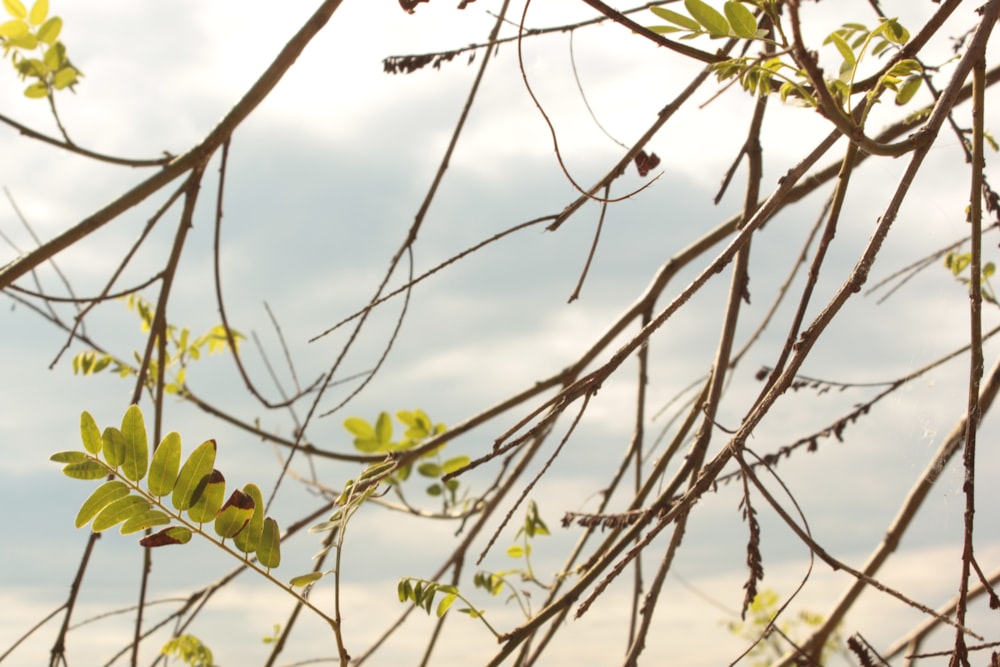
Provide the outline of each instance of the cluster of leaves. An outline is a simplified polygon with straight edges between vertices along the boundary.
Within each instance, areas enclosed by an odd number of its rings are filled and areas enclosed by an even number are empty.
[[[229,338],[225,327],[219,323],[200,336],[193,337],[188,327],[179,329],[171,324],[166,327],[167,353],[165,367],[174,370],[170,381],[163,388],[167,393],[182,394],[186,377],[186,370],[188,362],[198,360],[204,352],[214,354],[229,349]],[[89,375],[101,372],[109,368],[122,378],[138,374],[138,368],[111,355],[94,350],[86,350],[77,354],[72,361],[72,367],[75,374]],[[152,326],[155,315],[155,306],[141,297],[131,294],[125,300],[127,308],[140,316],[142,332],[148,332]],[[158,372],[157,361],[150,361],[149,383],[152,383]],[[245,336],[237,331],[229,329],[237,348]],[[141,353],[137,350],[132,350],[136,365],[141,363]]]
[[[512,578],[516,577],[522,583],[532,583],[546,589],[544,584],[538,580],[531,565],[532,539],[539,536],[549,536],[550,532],[547,526],[540,516],[537,505],[534,501],[529,501],[524,521],[515,535],[515,543],[506,549],[506,554],[512,559],[523,560],[524,566],[495,572],[481,571],[474,576],[474,585],[495,597],[500,595],[506,587],[510,592],[507,601],[515,600],[526,618],[530,618],[531,613],[528,594],[512,584]]]
[[[144,537],[138,542],[146,548],[187,543],[195,532],[223,547],[229,538],[247,561],[252,553],[267,570],[280,564],[280,533],[277,521],[264,515],[264,502],[259,488],[252,483],[234,491],[225,502],[225,479],[221,472],[214,468],[217,446],[214,440],[206,441],[196,448],[181,466],[181,438],[176,432],[168,433],[150,455],[144,419],[139,407],[132,404],[125,413],[120,428],[110,426],[101,431],[88,411],[81,414],[81,435],[85,451],[62,451],[51,456],[52,461],[64,464],[63,472],[71,478],[85,480],[108,479],[92,493],[79,510],[74,524],[80,529],[90,523],[95,533],[120,525],[121,534],[129,534],[160,526],[169,526]],[[217,540],[202,529],[208,523],[212,524]]]
[[[777,41],[769,36],[769,31],[761,28],[758,16],[766,16],[780,30],[780,20],[771,0],[756,0],[744,2],[727,0],[722,13],[701,0],[684,0],[687,15],[661,7],[651,7],[650,11],[669,24],[650,26],[651,30],[660,34],[681,33],[681,39],[691,39],[706,35],[712,38],[733,38],[759,41],[773,45],[781,52],[787,52],[787,40]],[[860,64],[867,54],[879,56],[909,41],[909,32],[895,18],[886,18],[871,30],[859,23],[845,24],[826,38],[823,44],[833,44],[841,58],[837,78],[825,82],[831,93],[847,108]],[[737,79],[744,89],[755,95],[769,95],[776,89],[783,101],[793,98],[807,106],[815,107],[817,102],[805,71],[777,56],[741,56],[711,65],[719,80]],[[894,64],[867,94],[870,101],[876,99],[886,90],[894,91],[896,104],[903,105],[910,101],[922,84],[922,68],[916,60],[906,59]],[[747,8],[746,4],[753,6],[759,15]]]
[[[971,288],[971,277],[962,276],[970,268],[972,260],[971,252],[961,253],[953,250],[948,252],[945,258],[945,266],[950,270],[957,280]],[[994,275],[996,268],[994,262],[987,262],[981,269],[979,280],[983,300],[993,304],[997,304],[996,294],[988,280]]]
[[[0,41],[5,57],[10,55],[15,69],[22,80],[31,82],[24,91],[25,96],[31,98],[49,98],[56,90],[71,89],[79,82],[82,73],[72,65],[66,54],[66,48],[59,39],[63,23],[58,16],[49,17],[49,0],[36,0],[29,11],[20,0],[3,0],[4,8],[11,19],[0,24]]]
[[[760,640],[747,656],[753,659],[752,667],[766,667],[782,657],[789,644],[780,638],[778,634],[800,645],[802,637],[808,635],[812,628],[820,626],[824,620],[821,615],[807,611],[802,611],[796,616],[773,627],[769,627],[780,609],[780,599],[777,593],[769,589],[765,589],[756,595],[746,611],[747,620],[728,622],[728,629],[733,634],[750,641]],[[847,655],[844,641],[839,632],[833,632],[824,645],[818,664],[829,664],[829,659],[833,654]]]
[[[192,667],[216,667],[212,651],[196,637],[189,634],[185,634],[173,638],[162,647],[161,654],[179,659],[183,663]]]
[[[381,412],[373,424],[359,417],[351,417],[345,420],[344,428],[354,436],[354,448],[365,454],[390,454],[411,449],[419,445],[427,438],[445,433],[447,427],[441,423],[434,424],[425,412],[419,409],[414,411],[398,411],[395,418],[405,427],[401,439],[394,441],[394,428],[392,419],[387,412]],[[442,442],[439,446],[423,454],[416,466],[418,475],[433,481],[424,489],[428,495],[442,500],[445,512],[465,504],[467,494],[459,494],[460,483],[456,478],[441,482],[441,476],[457,471],[469,464],[470,459],[466,454],[445,459],[440,455],[448,443]],[[401,485],[411,476],[413,464],[398,467],[384,480],[392,486],[399,497],[403,499]]]
[[[522,582],[531,582],[544,587],[535,576],[530,563],[531,541],[534,537],[549,535],[549,529],[540,516],[536,503],[530,500],[526,513],[525,520],[515,535],[515,541],[521,540],[508,548],[506,553],[511,558],[524,561],[524,567],[494,572],[480,571],[474,577],[474,586],[496,597],[506,588],[512,591],[507,601],[516,600],[525,616],[530,618],[531,612],[528,602],[528,593],[518,590],[509,579],[516,574]],[[499,639],[499,634],[484,617],[485,611],[477,608],[461,594],[457,586],[411,577],[405,577],[399,581],[397,589],[400,602],[411,602],[430,614],[433,608],[438,618],[443,617],[457,599],[467,606],[457,609],[462,613],[479,620]],[[435,606],[435,600],[438,593],[443,595]]]

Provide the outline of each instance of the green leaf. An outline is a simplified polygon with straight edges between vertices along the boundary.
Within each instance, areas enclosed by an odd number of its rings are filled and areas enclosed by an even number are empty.
[[[371,425],[364,419],[356,417],[352,417],[345,420],[343,425],[347,431],[360,438],[367,439],[374,439],[375,434]]]
[[[418,467],[418,473],[426,477],[435,478],[440,477],[442,473],[442,468],[438,464],[431,462],[420,463]]]
[[[22,20],[11,20],[0,24],[0,37],[11,38],[19,38],[29,34],[30,32],[30,28],[26,22]]]
[[[63,24],[62,19],[58,17],[50,17],[37,31],[37,36],[40,41],[53,46],[60,35]]]
[[[900,85],[895,97],[895,104],[902,106],[909,102],[919,90],[923,82],[922,76],[916,75],[908,78]]]
[[[856,65],[856,57],[853,50],[839,33],[835,32],[829,35],[827,39],[829,42],[833,43],[841,55],[845,64],[852,68]]]
[[[401,579],[397,587],[397,591],[400,602],[404,602],[410,599],[412,595],[412,585],[409,579],[403,578],[405,579]]]
[[[28,17],[30,22],[34,25],[38,26],[44,22],[48,14],[49,8],[48,0],[36,0],[32,7]]]
[[[201,490],[194,492],[197,499],[188,510],[189,517],[194,521],[200,524],[214,521],[223,503],[225,496],[225,478],[220,471],[213,469],[210,475],[203,479],[199,486]]]
[[[24,5],[18,0],[3,0],[4,7],[11,16],[18,19],[23,19],[27,17],[27,11]]]
[[[453,593],[449,593],[442,598],[438,605],[436,612],[437,617],[442,618],[457,598],[457,594]]]
[[[320,579],[325,575],[321,572],[313,572],[306,574],[297,576],[292,578],[289,583],[294,587],[304,587],[309,585]]]
[[[392,419],[387,412],[381,412],[377,419],[375,427],[375,435],[380,447],[386,447],[391,443],[393,431]]]
[[[712,37],[725,37],[729,35],[730,31],[730,27],[726,18],[715,9],[701,0],[685,0],[685,7],[694,19],[698,21]]]
[[[88,457],[86,453],[78,451],[63,451],[52,454],[48,460],[59,463],[77,463],[88,460]]]
[[[688,17],[678,13],[658,6],[650,7],[650,11],[659,17],[672,23],[686,30],[697,32],[701,32],[701,27],[698,22]]]
[[[121,429],[125,443],[125,454],[121,469],[126,478],[132,481],[137,482],[145,477],[148,467],[148,445],[147,434],[142,413],[139,407],[133,404],[129,406],[123,418]]]
[[[103,451],[106,462],[113,467],[117,467],[121,465],[124,460],[126,446],[124,436],[119,429],[112,427],[106,427],[102,435]]]
[[[73,85],[78,82],[79,71],[72,67],[66,67],[57,71],[53,79],[53,85],[55,89],[60,90]]]
[[[725,3],[724,8],[725,14],[734,33],[739,37],[745,39],[755,39],[757,30],[757,22],[752,12],[748,9],[740,2],[734,0],[730,0]]]
[[[217,516],[214,523],[214,530],[222,539],[234,537],[248,524],[254,513],[255,503],[252,497],[240,490],[236,489],[232,493],[230,497],[222,507]]]
[[[91,414],[85,410],[81,415],[81,435],[84,446],[87,451],[94,455],[100,454],[103,444],[100,430]]]
[[[444,474],[449,474],[461,469],[468,465],[471,461],[470,457],[465,455],[459,455],[461,456],[454,457],[447,460],[442,464],[442,470]]]
[[[506,551],[507,555],[512,558],[516,559],[520,559],[524,556],[526,552],[525,548],[520,545],[511,545]]]
[[[137,514],[147,511],[150,507],[149,502],[140,496],[129,495],[118,499],[109,504],[100,511],[93,521],[92,528],[93,532],[101,532],[129,519]]]
[[[124,535],[128,534],[132,534],[155,526],[166,525],[170,523],[171,517],[162,511],[154,509],[149,510],[137,514],[128,519],[121,527],[120,533]]]
[[[180,471],[176,484],[173,490],[171,501],[174,508],[178,510],[187,510],[192,507],[197,499],[197,491],[204,489],[201,485],[203,480],[210,475],[213,469],[216,455],[216,440],[208,440],[201,444],[189,457]]]
[[[173,526],[147,536],[141,539],[138,543],[142,546],[150,548],[175,544],[184,544],[190,541],[192,533],[188,528],[180,526]]]
[[[885,24],[885,34],[888,39],[894,43],[899,44],[904,44],[909,40],[910,36],[908,30],[900,24],[898,22],[895,18],[891,19],[888,19]]]
[[[277,523],[273,518],[267,517],[264,521],[263,528],[259,544],[256,551],[258,560],[262,565],[268,569],[278,567],[280,563],[280,531]]]
[[[126,484],[118,480],[113,480],[106,482],[97,488],[82,505],[75,520],[75,528],[81,528],[91,521],[101,510],[111,503],[128,495],[129,489]]]
[[[25,88],[24,93],[25,97],[32,99],[40,99],[48,96],[48,86],[43,82],[39,81],[32,84]]]
[[[147,480],[147,486],[149,491],[153,496],[162,497],[172,492],[177,481],[181,452],[181,438],[175,431],[166,435],[154,451]]]
[[[254,501],[254,509],[250,520],[246,527],[235,535],[233,539],[236,547],[245,553],[255,552],[260,542],[263,528],[265,507],[261,491],[255,484],[248,484],[243,487],[244,493]]]
[[[99,479],[108,475],[109,473],[107,469],[97,461],[93,460],[88,460],[82,462],[69,464],[63,467],[62,472],[69,477],[82,480],[92,480]]]

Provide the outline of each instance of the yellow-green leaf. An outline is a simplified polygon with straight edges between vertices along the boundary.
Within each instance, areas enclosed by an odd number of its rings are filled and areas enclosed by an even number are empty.
[[[437,617],[443,617],[444,615],[457,598],[456,593],[449,593],[440,600],[436,612]]]
[[[237,533],[233,539],[236,547],[245,553],[255,552],[259,545],[263,529],[265,508],[261,491],[255,484],[248,484],[243,487],[244,493],[251,498],[254,503],[254,507],[251,518],[245,528]]]
[[[128,519],[122,526],[120,530],[121,535],[130,534],[144,530],[155,526],[166,525],[170,523],[171,517],[160,510],[152,509],[137,514]]]
[[[200,523],[213,522],[221,507],[225,497],[225,478],[220,471],[213,469],[208,477],[201,482],[202,491],[196,493],[197,499],[188,510],[188,514],[193,521]]]
[[[692,32],[701,32],[701,27],[697,21],[678,13],[662,7],[654,6],[649,10],[661,18]]]
[[[247,525],[254,513],[255,505],[253,498],[246,493],[238,489],[233,491],[230,497],[223,506],[216,517],[214,525],[215,532],[224,539],[234,537]]]
[[[24,5],[18,0],[3,0],[3,5],[8,13],[15,18],[19,19],[23,19],[27,17],[27,11]]]
[[[297,576],[292,578],[289,583],[294,587],[304,587],[309,585],[320,579],[325,575],[321,572],[313,572],[306,574]]]
[[[50,456],[50,461],[61,463],[76,463],[88,460],[86,453],[78,451],[64,451],[55,453]]]
[[[121,468],[123,473],[129,480],[137,482],[145,476],[148,468],[148,447],[147,434],[142,413],[139,407],[133,404],[129,406],[123,418],[121,429],[125,443],[125,454]]]
[[[63,23],[61,18],[57,17],[50,17],[37,31],[37,36],[40,41],[53,46],[60,35]]]
[[[93,532],[101,532],[129,519],[135,515],[147,511],[150,507],[149,502],[142,497],[129,495],[118,499],[104,507],[94,519],[92,526]]]
[[[278,567],[280,563],[280,531],[277,523],[273,518],[267,517],[264,521],[263,528],[259,544],[256,551],[258,560],[262,565],[268,569]]]
[[[102,435],[103,449],[104,457],[108,464],[113,467],[117,467],[123,463],[125,456],[125,450],[126,446],[124,437],[120,430],[114,427],[106,427]]]
[[[728,0],[724,6],[724,12],[734,33],[739,37],[745,39],[752,39],[756,36],[757,26],[757,22],[752,12],[748,9],[740,2],[736,0]]]
[[[75,521],[76,528],[81,528],[91,521],[101,510],[111,503],[129,494],[129,488],[122,481],[113,480],[104,483],[96,489],[81,507]]]
[[[714,8],[701,0],[685,0],[685,7],[694,19],[698,21],[711,36],[716,37],[724,37],[729,35],[730,27],[726,18]]]
[[[24,89],[24,96],[32,99],[39,99],[47,97],[48,93],[48,88],[44,82],[35,82]]]
[[[48,0],[36,0],[32,7],[28,18],[32,24],[37,26],[43,23],[46,19],[48,14],[49,8]]]
[[[192,534],[190,529],[180,526],[173,526],[144,537],[138,542],[142,546],[150,548],[175,544],[184,544],[190,541]]]
[[[78,82],[79,71],[72,67],[64,67],[57,72],[53,78],[53,85],[57,90],[61,90]]]
[[[98,462],[94,460],[88,460],[82,462],[69,464],[63,467],[62,472],[69,477],[82,480],[94,480],[107,476],[108,470]]]
[[[103,444],[100,430],[91,414],[85,411],[81,415],[81,434],[83,443],[86,450],[93,455],[99,454],[102,448]]]
[[[188,510],[195,502],[203,480],[210,475],[213,469],[216,453],[216,440],[208,440],[200,445],[189,457],[180,471],[177,481],[172,493],[171,501],[174,508],[178,510]]]
[[[30,28],[26,22],[21,20],[13,20],[0,23],[0,37],[11,38],[15,38],[22,37],[30,32]]]
[[[181,438],[175,431],[166,435],[154,451],[148,474],[147,486],[151,494],[157,497],[162,497],[172,492],[177,481],[181,452]]]

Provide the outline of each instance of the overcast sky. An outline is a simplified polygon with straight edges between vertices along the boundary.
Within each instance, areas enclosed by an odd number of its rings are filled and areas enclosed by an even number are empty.
[[[408,16],[393,1],[348,0],[258,111],[234,134],[225,205],[223,279],[232,325],[259,334],[287,387],[290,379],[263,303],[277,315],[302,381],[311,381],[334,360],[345,334],[305,342],[367,302],[418,211],[476,70],[462,59],[404,77],[382,74],[382,57],[456,48],[485,38],[500,2],[481,0],[458,12],[451,0],[433,0]],[[739,210],[742,180],[718,207],[710,201],[745,132],[747,98],[735,89],[699,110],[717,88],[709,84],[650,145],[663,160],[661,179],[637,196],[612,207],[582,297],[567,305],[590,246],[599,209],[591,203],[554,234],[532,227],[477,253],[415,289],[400,340],[374,383],[344,410],[312,425],[311,441],[350,450],[342,419],[418,407],[450,425],[565,367],[603,333],[672,254]],[[64,124],[80,146],[136,158],[183,152],[203,136],[256,78],[311,10],[313,3],[201,3],[126,3],[92,0],[54,4],[71,58],[86,75],[75,94],[57,97]],[[72,375],[69,353],[48,371],[66,336],[12,300],[3,312],[0,357],[8,379],[0,421],[0,495],[8,530],[0,551],[0,651],[63,601],[86,538],[71,522],[91,486],[61,476],[48,454],[78,446],[79,411],[90,410],[102,426],[120,421],[132,389],[129,380]],[[964,356],[882,402],[845,440],[781,466],[818,539],[836,555],[860,567],[927,461],[964,410]],[[501,47],[414,251],[418,274],[503,228],[560,210],[577,195],[556,162],[549,134],[521,83],[514,44]],[[887,382],[961,346],[966,337],[964,288],[935,266],[882,306],[860,296],[825,336],[803,373],[840,382]],[[449,547],[453,526],[420,526],[385,512],[364,514],[352,527],[345,562],[348,648],[360,652],[400,610],[393,588],[400,575],[426,576]],[[603,125],[625,144],[634,141],[695,71],[621,29],[606,25],[578,32],[573,49],[589,102]],[[1,180],[42,239],[52,238],[145,177],[145,172],[93,164],[0,128]],[[634,397],[632,366],[599,392],[565,455],[533,494],[555,535],[537,553],[538,571],[554,571],[578,533],[557,528],[564,511],[590,508],[629,439]],[[962,236],[967,181],[953,136],[940,138],[872,275],[873,282]],[[574,84],[566,33],[525,42],[525,68],[559,131],[563,159],[579,184],[592,184],[623,151],[594,125]],[[886,579],[935,607],[957,588],[961,511],[961,471],[947,470]],[[724,489],[698,506],[675,570],[708,596],[735,610],[742,599],[746,534],[735,489]],[[653,339],[650,414],[708,370],[728,283],[723,272]],[[718,665],[743,650],[724,629],[727,614],[671,579],[647,653],[648,664]],[[221,665],[258,664],[268,649],[258,640],[284,619],[291,600],[246,575],[224,592],[194,630],[212,646]],[[825,303],[849,272],[901,171],[904,162],[884,159],[864,164],[815,303]],[[219,321],[212,286],[211,240],[216,161],[212,162],[177,284],[171,319],[199,333]],[[818,196],[770,223],[755,246],[750,304],[738,330],[740,342],[755,328],[817,215]],[[218,466],[234,484],[274,482],[271,449],[185,405],[169,404],[169,429],[180,432],[187,449],[212,436],[220,442]],[[617,664],[623,652],[626,588],[618,587],[585,619],[570,624],[545,664]],[[98,565],[88,570],[77,621],[132,604],[141,560],[134,540],[111,531],[97,543]],[[762,424],[750,446],[767,453],[825,425],[874,394],[854,388],[841,394],[791,396]],[[112,223],[58,261],[82,295],[99,290],[123,250],[132,243],[163,195]],[[815,113],[775,104],[765,129],[766,191],[828,128]],[[228,358],[206,358],[188,372],[192,389],[221,406],[288,436],[292,420],[250,404]],[[226,556],[195,544],[154,560],[154,597],[179,595],[229,570]],[[805,549],[764,511],[765,586],[788,595],[805,571]],[[760,347],[737,371],[719,422],[734,428],[758,389],[753,373],[774,359],[791,311],[785,306]],[[885,643],[920,619],[887,597],[869,594],[848,629]],[[121,647],[131,629],[125,617],[99,621],[69,637],[72,664],[100,664]],[[143,344],[137,320],[116,302],[94,313],[89,332],[124,357]],[[437,665],[467,665],[496,651],[485,630],[457,617]],[[346,360],[344,376],[369,369],[389,334],[400,304],[392,301],[373,317],[366,338]],[[0,76],[0,113],[54,134],[44,103],[22,99],[13,71]],[[991,571],[1000,559],[995,493],[980,490],[981,563]],[[820,567],[797,607],[823,612],[849,581]],[[529,26],[553,25],[591,16],[581,2],[550,0],[531,7]],[[408,664],[430,622],[422,618],[369,664]],[[176,216],[158,231],[122,284],[140,280],[163,260]],[[810,4],[821,29],[863,16],[867,2]],[[50,623],[3,664],[42,665],[57,628]],[[281,570],[290,576],[306,570],[320,540],[309,535],[290,544]],[[985,481],[1000,473],[993,416],[984,423],[979,471]],[[454,444],[473,455],[485,450],[513,414]],[[298,518],[311,497],[293,487],[273,510],[285,524]],[[7,204],[0,202],[0,229],[26,251],[33,243]],[[937,5],[897,1],[904,25],[914,26]],[[271,398],[278,396],[254,349],[245,347],[252,373]],[[503,630],[517,626],[516,608],[495,603],[489,617]],[[302,643],[288,658],[334,654],[327,643]],[[341,464],[324,470],[334,487],[358,471]],[[644,183],[631,169],[616,187],[619,195]],[[695,275],[687,270],[668,289],[661,306]],[[952,36],[971,24],[971,4],[957,20]],[[484,567],[510,567],[500,550]],[[898,111],[878,109],[874,128]],[[347,390],[338,390],[323,404],[332,408]],[[997,323],[996,309],[986,309],[986,327]],[[999,348],[987,346],[988,368]]]

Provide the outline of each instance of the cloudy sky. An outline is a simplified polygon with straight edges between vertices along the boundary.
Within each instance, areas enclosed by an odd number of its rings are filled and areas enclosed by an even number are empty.
[[[393,2],[348,0],[260,108],[235,134],[230,154],[221,261],[229,316],[235,329],[258,334],[286,389],[292,381],[263,303],[277,316],[301,381],[310,382],[328,367],[344,344],[346,332],[306,342],[367,303],[413,220],[438,165],[479,62],[454,62],[406,76],[383,75],[382,57],[457,48],[486,37],[500,2],[480,0],[461,12],[448,0],[434,0],[409,16]],[[350,451],[343,418],[420,408],[451,425],[564,368],[592,344],[636,297],[666,259],[739,210],[741,177],[718,207],[711,200],[745,133],[748,99],[734,89],[700,109],[717,89],[710,83],[650,144],[663,160],[660,180],[633,198],[612,206],[581,299],[567,305],[589,249],[599,211],[591,202],[555,234],[533,226],[484,249],[414,289],[402,334],[379,377],[345,409],[312,424],[311,441]],[[57,97],[62,119],[76,143],[106,153],[140,158],[182,152],[206,134],[263,70],[314,7],[268,3],[128,3],[90,1],[52,4],[65,21],[64,40],[85,77],[76,94]],[[90,486],[64,478],[47,458],[54,451],[78,447],[79,413],[86,408],[104,425],[119,421],[133,387],[117,377],[74,377],[68,353],[50,370],[66,334],[8,298],[0,347],[8,387],[0,420],[0,497],[8,530],[0,551],[0,652],[63,601],[87,536],[71,523]],[[964,409],[964,356],[894,393],[838,443],[780,466],[819,541],[855,567],[863,564],[913,483]],[[577,196],[558,166],[548,131],[524,89],[513,43],[501,46],[413,252],[417,274],[507,227],[561,210]],[[649,664],[718,665],[736,657],[745,645],[723,627],[742,598],[746,534],[735,489],[724,488],[697,508],[664,598],[647,652]],[[823,339],[802,372],[835,382],[889,382],[961,346],[967,338],[964,290],[937,264],[881,306],[860,295]],[[429,576],[453,542],[453,525],[417,525],[389,512],[368,512],[352,525],[345,560],[346,629],[352,650],[360,653],[400,611],[394,588],[399,575]],[[696,70],[618,28],[602,25],[575,34],[576,69],[600,124],[625,144],[635,140]],[[0,179],[42,240],[53,237],[144,178],[146,172],[91,163],[0,128]],[[633,365],[597,395],[567,450],[533,494],[555,535],[536,547],[536,570],[555,572],[578,533],[557,528],[564,511],[590,509],[628,442],[634,407]],[[967,177],[954,136],[940,137],[871,276],[874,282],[963,236]],[[525,70],[557,128],[564,162],[579,184],[592,184],[623,152],[589,116],[574,80],[567,33],[524,42]],[[957,589],[962,499],[960,469],[946,470],[886,576],[887,582],[935,607]],[[652,340],[649,415],[705,373],[711,361],[728,284],[726,272],[710,283]],[[288,597],[244,575],[216,599],[195,627],[223,665],[260,663],[268,648],[259,641],[288,613]],[[750,303],[737,331],[741,342],[757,327],[819,212],[821,194],[780,215],[755,242]],[[905,163],[884,158],[862,166],[815,303],[825,303],[849,273]],[[175,290],[170,319],[199,333],[219,321],[212,280],[212,218],[218,160],[212,162]],[[271,448],[185,405],[170,403],[166,419],[189,448],[212,436],[220,442],[218,465],[233,483],[272,484],[277,473]],[[612,587],[602,605],[566,628],[546,664],[616,664],[624,650],[626,587]],[[100,540],[75,619],[82,621],[132,604],[141,561],[134,540],[111,531]],[[79,295],[97,292],[163,198],[161,193],[57,259]],[[756,433],[751,447],[766,453],[821,428],[875,394],[870,387],[816,396],[803,391],[781,402]],[[774,104],[765,129],[766,192],[829,129],[815,113]],[[293,418],[251,403],[228,357],[212,357],[189,370],[190,388],[219,406],[287,437]],[[228,557],[195,544],[154,560],[154,597],[176,597],[229,571]],[[792,309],[784,305],[760,344],[736,371],[719,422],[734,428],[759,389],[753,373],[776,358]],[[762,514],[766,586],[788,596],[806,569],[806,551],[766,509]],[[884,596],[868,594],[847,628],[884,645],[921,620],[919,615]],[[97,620],[69,636],[73,664],[103,664],[127,642],[128,618]],[[114,301],[88,319],[88,334],[124,358],[144,342],[135,317]],[[496,649],[485,629],[456,617],[436,665],[483,663]],[[373,315],[363,339],[345,360],[343,376],[370,369],[389,336],[401,304],[394,300]],[[0,113],[45,132],[56,132],[43,104],[23,99],[13,71],[0,78]],[[980,559],[989,572],[1000,559],[996,494],[980,488]],[[121,283],[138,283],[164,262],[177,215],[156,230]],[[418,617],[369,664],[410,664],[431,622]],[[824,611],[850,581],[820,566],[796,607]],[[815,41],[844,19],[871,18],[864,2],[809,5]],[[529,26],[560,25],[593,16],[579,1],[551,0],[531,7]],[[58,626],[50,622],[3,662],[33,666],[45,661]],[[453,443],[457,451],[480,454],[526,407]],[[4,249],[3,263],[34,244],[9,205],[0,201],[0,229],[21,250]],[[320,540],[313,534],[290,543],[281,570],[290,576],[306,570]],[[273,511],[286,526],[316,502],[301,488],[288,485]],[[984,480],[1000,472],[993,417],[984,422],[979,470]],[[250,373],[270,398],[279,398],[255,348],[245,347]],[[486,601],[493,624],[508,630],[520,622],[515,606]],[[937,5],[897,1],[902,23],[914,28]],[[327,642],[302,640],[286,660],[334,654]],[[358,473],[342,463],[320,468],[331,487]],[[696,273],[681,272],[659,302],[662,308]],[[617,196],[645,184],[631,169],[616,186]],[[972,24],[971,4],[955,19],[954,36]],[[321,407],[333,408],[349,389],[332,389]],[[899,116],[889,108],[875,111],[873,127]],[[483,567],[511,567],[500,549]],[[60,290],[51,270],[44,271],[45,288]],[[943,62],[949,45],[944,38],[934,52]],[[661,416],[646,426],[654,434],[665,426]],[[995,309],[986,309],[986,327],[997,324]],[[491,470],[467,481],[485,485]],[[989,344],[987,368],[999,349]]]

